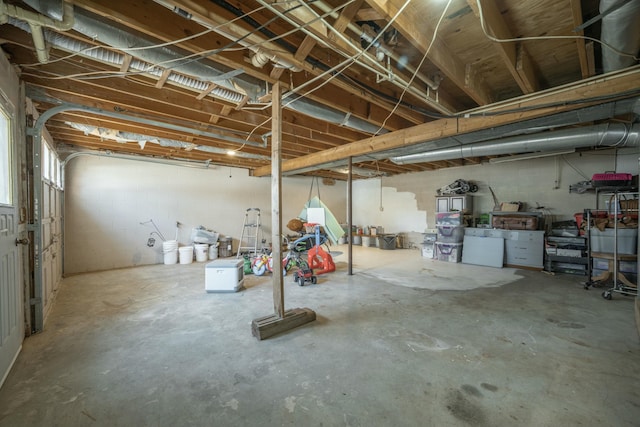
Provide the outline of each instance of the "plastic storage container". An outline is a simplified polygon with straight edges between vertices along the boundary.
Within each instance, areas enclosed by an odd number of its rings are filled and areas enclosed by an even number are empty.
[[[232,244],[232,238],[230,237],[219,238],[219,246],[218,250],[220,258],[221,257],[230,257],[233,255]]]
[[[457,263],[461,262],[462,254],[462,243],[457,243],[435,242],[436,248],[436,253],[435,258],[441,261],[452,262]]]
[[[612,228],[607,228],[603,231],[596,228],[591,229],[591,250],[594,252],[614,253],[614,234],[616,230]],[[617,252],[620,254],[636,254],[637,248],[638,228],[617,228]]]
[[[422,257],[430,259],[433,259],[435,254],[435,243],[433,242],[427,242],[429,243],[424,243],[422,247]]]
[[[462,225],[463,218],[463,214],[460,212],[436,212],[436,225],[449,225],[458,226]]]
[[[436,225],[437,231],[437,241],[447,243],[459,243],[463,241],[464,237],[464,226]]]

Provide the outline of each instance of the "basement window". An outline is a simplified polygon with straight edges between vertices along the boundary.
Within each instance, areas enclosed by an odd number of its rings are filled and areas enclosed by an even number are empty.
[[[12,205],[12,184],[11,151],[11,123],[9,117],[3,108],[0,108],[0,175],[0,204],[8,205]]]
[[[58,188],[62,188],[62,170],[61,163],[55,151],[51,149],[44,136],[42,139],[42,177],[45,181]]]

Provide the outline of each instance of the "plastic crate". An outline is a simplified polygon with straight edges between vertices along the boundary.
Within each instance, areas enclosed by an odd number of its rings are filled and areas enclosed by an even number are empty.
[[[630,186],[632,179],[632,175],[627,173],[601,173],[592,175],[592,187],[607,187],[626,186]]]
[[[447,243],[461,243],[464,239],[464,226],[436,225],[437,230],[437,241]]]
[[[436,257],[439,261],[443,261],[457,263],[461,262],[462,256],[462,243],[454,243],[436,242]]]

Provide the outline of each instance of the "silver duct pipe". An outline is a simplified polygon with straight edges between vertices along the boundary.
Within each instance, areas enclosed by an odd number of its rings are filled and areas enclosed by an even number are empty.
[[[636,62],[633,57],[638,55],[640,48],[640,1],[631,1],[602,18],[601,37],[602,42],[607,44],[622,52],[631,56],[623,56],[605,47],[602,48],[603,71],[605,73],[625,68],[634,65]],[[620,0],[600,0],[599,12],[603,13],[615,6]]]
[[[168,165],[187,167],[192,168],[207,169],[211,168],[212,163],[209,160],[205,161],[181,160],[175,159],[170,159],[133,155],[113,153],[110,151],[103,152],[87,151],[72,151],[61,163],[62,168],[65,169],[69,162],[75,158],[82,156],[91,156],[100,157],[121,159]],[[61,153],[70,152],[66,150],[62,150]],[[63,176],[63,187],[64,185],[64,174]]]
[[[213,82],[232,91],[241,91],[254,100],[265,93],[259,82],[252,79],[227,79],[221,80],[220,75],[233,71],[226,67],[217,67],[197,61],[183,60],[187,53],[178,52],[174,49],[166,47],[156,47],[147,49],[140,49],[132,52],[132,56],[151,64],[166,63],[174,71],[194,76],[207,82]],[[113,47],[141,48],[153,46],[157,43],[137,35],[132,34],[83,13],[76,13],[73,29],[92,39],[99,41]],[[56,0],[25,0],[26,3],[43,13],[55,17],[59,14]]]
[[[640,124],[634,124],[630,127],[621,123],[612,123],[593,126],[542,133],[534,135],[525,135],[473,144],[463,145],[403,156],[393,157],[389,159],[396,164],[406,164],[497,155],[555,151],[565,149],[592,147],[607,148],[638,147],[640,143]]]
[[[23,9],[14,5],[8,5],[2,0],[0,0],[0,22],[6,23],[11,19],[17,19],[27,22],[31,33],[38,60],[42,63],[48,62],[49,58],[48,51],[45,44],[43,27],[53,28],[62,31],[67,31],[73,27],[74,21],[74,12],[72,3],[64,2],[61,20],[57,21],[47,16]]]
[[[216,147],[195,144],[171,139],[163,138],[129,132],[118,131],[111,129],[104,128],[64,121],[68,126],[81,131],[86,135],[92,135],[100,137],[102,139],[112,140],[120,143],[135,142],[139,144],[142,149],[147,142],[159,145],[163,147],[173,147],[183,149],[187,151],[195,150],[205,152],[217,154],[227,155],[228,150]],[[243,152],[244,151],[234,151],[234,156],[251,159],[266,161],[271,161],[270,157],[266,156]]]
[[[236,103],[240,103],[246,93],[250,96],[250,104],[265,93],[265,83],[244,75],[241,81],[238,77],[225,79],[224,75],[235,74],[238,70],[219,69],[196,62],[189,62],[171,69],[185,73],[171,73],[166,80],[199,91],[204,91],[208,86],[207,79],[220,85],[209,94]],[[99,40],[117,49],[122,46],[136,47],[153,45],[152,42],[133,35],[93,18],[75,12],[76,25],[72,28],[90,37]],[[308,99],[300,98],[284,106],[285,107],[321,120],[371,134],[378,132],[379,126]],[[70,52],[79,54],[117,66],[123,65],[124,55],[110,50],[96,47],[55,32],[45,31],[45,36],[48,42]],[[180,61],[185,55],[168,48],[147,49],[132,51],[131,55],[139,60],[132,61],[130,67],[135,70],[159,76],[164,72],[164,67],[154,67],[153,64],[165,61]],[[24,0],[27,4],[44,14],[55,17],[62,15],[56,0]],[[29,26],[20,21],[12,20],[11,24],[29,32]],[[388,132],[384,129],[381,133]]]
[[[267,49],[255,46],[245,40],[237,42],[251,51],[255,54],[251,57],[252,64],[260,69],[270,61],[274,63],[276,67],[283,68],[296,72],[302,71],[301,69],[281,58],[276,54]],[[152,0],[156,3],[187,19],[194,21],[206,28],[211,29],[222,36],[232,40],[235,38],[220,27],[212,27],[210,23],[198,18],[167,1],[163,0]],[[230,26],[236,26],[230,22],[226,24]],[[241,28],[239,32],[245,32]]]

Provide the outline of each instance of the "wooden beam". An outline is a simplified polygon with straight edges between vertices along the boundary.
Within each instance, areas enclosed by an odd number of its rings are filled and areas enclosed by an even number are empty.
[[[525,94],[535,92],[539,90],[538,80],[531,57],[530,56],[521,42],[516,45],[516,72],[518,75],[522,84],[521,88]]]
[[[191,34],[204,28],[199,26],[195,29],[193,21],[177,19],[173,12],[148,0],[132,0],[118,5],[117,10],[113,8],[113,0],[83,0],[82,7],[108,19],[117,21],[135,30],[166,42],[183,38],[185,34]],[[215,33],[209,33],[192,40],[176,45],[193,53],[199,53],[214,46],[224,46],[234,40],[246,37],[248,32],[246,28],[233,24],[217,15],[208,0],[175,0],[176,5],[211,24],[219,26],[229,33],[229,38]],[[323,90],[312,93],[305,97],[348,113],[367,121],[367,117],[360,114],[360,108],[351,108],[350,104],[356,99],[374,104],[376,108],[383,109],[388,113],[393,106],[373,94],[367,93],[340,79],[333,79]],[[276,82],[263,70],[249,65],[244,61],[244,52],[232,50],[218,53],[212,59],[233,69],[242,69],[246,74],[271,83]],[[266,42],[260,35],[252,35],[244,40],[252,44],[261,46],[269,51],[275,52],[286,61],[300,68],[310,75],[316,76],[323,71],[303,60],[296,59],[293,54],[285,52],[274,42]],[[402,106],[396,112],[394,119],[401,117],[413,124],[424,123],[425,116]],[[394,125],[392,120],[388,120],[388,129],[393,130],[405,127]],[[377,88],[392,97],[393,92],[384,88]],[[447,100],[452,98],[440,92],[440,99]],[[148,19],[150,10],[153,10],[153,20]],[[442,103],[454,112],[455,107]],[[288,88],[288,84],[283,81],[283,89]],[[353,95],[345,98],[345,93]]]
[[[369,138],[284,162],[282,167],[284,171],[291,171],[346,159],[350,156],[357,156],[415,145],[421,143],[508,124],[534,118],[577,109],[586,106],[567,102],[620,93],[637,88],[637,82],[640,77],[640,67],[621,71],[621,72],[606,75],[525,96],[474,110],[469,111],[477,116],[442,119],[405,129]],[[254,176],[266,176],[270,171],[267,166],[254,170]],[[494,114],[506,110],[510,112],[511,108],[519,111]],[[494,115],[480,115],[483,111]],[[554,103],[558,105],[551,107],[544,106]],[[595,102],[586,105],[595,105]]]
[[[167,80],[172,71],[170,68],[166,68],[162,73],[155,86],[157,88],[162,88]]]
[[[252,320],[252,335],[259,340],[262,340],[313,321],[317,318],[314,311],[308,308],[294,308],[296,309],[287,310],[282,317],[274,314]]]
[[[595,74],[595,69],[592,75],[591,70],[589,66],[589,61],[585,39],[581,38],[576,38],[576,44],[581,70],[582,78],[586,78]],[[571,8],[574,28],[583,24],[581,0],[570,0],[570,4]],[[580,30],[575,34],[579,36],[584,36],[584,31]]]
[[[434,65],[440,69],[442,73],[476,102],[480,105],[485,105],[491,102],[492,96],[489,88],[480,75],[475,75],[472,81],[466,80],[466,64],[460,60],[440,37],[436,36],[435,40],[431,44],[434,33],[434,29],[421,18],[431,13],[441,13],[441,9],[436,11],[423,9],[433,4],[430,2],[415,2],[408,4],[402,13],[398,15],[394,25],[404,36],[411,43],[424,55],[428,47],[432,44],[428,57]],[[388,19],[397,15],[405,0],[367,0],[367,3]]]
[[[129,54],[125,54],[124,57],[123,63],[120,68],[121,73],[122,72],[126,72],[128,71],[132,60],[132,56]]]
[[[236,111],[240,111],[246,105],[249,100],[249,96],[247,95],[245,95],[235,108]]]
[[[284,318],[284,298],[283,275],[280,260],[282,260],[282,247],[281,243],[282,227],[282,197],[281,193],[282,189],[282,175],[281,171],[282,155],[282,91],[280,83],[276,83],[272,88],[271,151],[271,205],[272,227],[272,256],[276,267],[273,272],[273,289],[274,307],[276,315],[280,318]]]
[[[494,45],[500,56],[514,79],[524,94],[535,92],[539,89],[538,80],[531,59],[524,46],[513,42],[505,43],[496,42]],[[498,39],[514,39],[513,34],[504,19],[494,0],[480,0],[482,9],[482,16],[487,32]],[[467,3],[474,12],[476,16],[480,18],[480,10],[478,7],[477,0],[467,0]]]
[[[206,89],[196,96],[196,100],[201,100],[204,98],[214,90],[218,85],[214,83],[209,83],[208,87]]]
[[[333,26],[336,31],[344,32],[348,25],[364,2],[364,0],[356,0],[345,7],[336,21]],[[294,56],[298,61],[304,61],[316,45],[316,40],[309,35],[306,35],[303,41],[299,46]],[[275,79],[279,79],[285,69],[281,68],[274,68],[269,76]],[[330,39],[336,36],[334,33],[330,31],[329,36]]]

